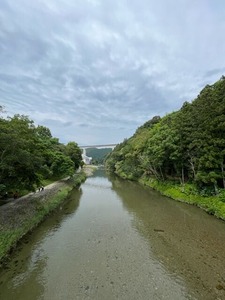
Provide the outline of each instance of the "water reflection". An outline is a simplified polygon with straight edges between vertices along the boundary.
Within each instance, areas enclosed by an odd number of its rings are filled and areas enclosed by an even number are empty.
[[[161,299],[173,300],[190,299],[223,299],[223,290],[215,288],[222,286],[225,269],[220,259],[223,255],[225,246],[224,241],[225,232],[224,224],[194,207],[179,203],[162,196],[152,190],[131,182],[112,177],[108,180],[102,170],[97,172],[82,185],[82,190],[74,190],[66,202],[53,217],[47,219],[31,236],[27,236],[21,245],[22,249],[15,254],[9,266],[10,270],[6,270],[0,274],[0,299],[20,300],[33,299],[60,299],[105,299],[109,300],[120,299]]]
[[[47,240],[49,240],[68,218],[71,218],[76,212],[78,210],[82,193],[82,189],[74,189],[68,195],[67,199],[51,217],[46,219],[34,232],[25,236],[18,246],[16,251],[12,255],[10,262],[0,272],[0,299],[20,300],[41,299],[44,292],[47,278],[43,274],[45,269],[47,268],[49,256],[46,250],[43,246]]]
[[[78,188],[80,189],[74,189],[68,194],[66,202],[64,204],[63,210],[61,214],[62,214],[62,218],[66,214],[72,214],[74,215],[77,211],[79,207],[80,203],[80,199],[82,195],[82,188]]]
[[[132,182],[122,180],[117,177],[111,177],[112,185],[113,190],[118,194],[123,203],[124,208],[133,215],[133,225],[141,235],[145,237],[149,244],[149,248],[168,271],[175,279],[183,278],[190,288],[197,293],[198,299],[219,299],[225,297],[225,263],[220,258],[224,257],[225,241],[225,225],[223,221],[218,220],[214,217],[208,215],[198,208],[163,197],[158,193],[151,189]]]

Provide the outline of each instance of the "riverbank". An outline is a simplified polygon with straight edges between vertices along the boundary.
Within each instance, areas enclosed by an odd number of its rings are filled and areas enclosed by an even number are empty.
[[[73,191],[64,203],[62,208],[48,218],[30,234],[26,235],[18,245],[4,269],[0,275],[0,299],[8,299],[25,300],[29,294],[29,299],[74,299],[74,295],[80,299],[133,299],[135,294],[135,299],[196,299],[200,300],[225,299],[225,266],[223,260],[225,245],[225,229],[224,222],[191,205],[187,205],[167,198],[152,189],[131,181],[123,180],[114,176],[108,177],[104,175],[104,170],[98,170],[93,177],[89,178],[78,190]]]
[[[81,172],[75,174],[73,178],[62,179],[47,186],[41,192],[31,193],[20,198],[12,201],[0,207],[0,264],[9,257],[9,253],[13,250],[21,238],[36,227],[50,214],[61,205],[63,204],[71,190],[80,186],[81,183],[85,181],[87,176],[91,176],[94,169],[85,165]]]
[[[166,182],[161,182],[154,179],[143,177],[138,181],[142,184],[150,187],[158,191],[162,194],[172,199],[190,204],[195,205],[204,210],[208,213],[215,216],[220,219],[225,220],[225,193],[224,191],[215,196],[202,196],[196,193],[192,186],[187,184],[182,186],[177,184],[173,184]]]

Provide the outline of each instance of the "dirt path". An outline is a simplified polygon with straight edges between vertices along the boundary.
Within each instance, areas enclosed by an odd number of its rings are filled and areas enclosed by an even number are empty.
[[[19,228],[22,223],[34,214],[38,202],[47,202],[50,197],[58,192],[63,186],[67,185],[68,178],[55,182],[45,187],[44,190],[33,193],[33,192],[26,195],[15,200],[10,198],[7,203],[1,206],[0,207],[0,230],[6,230],[15,228]]]
[[[28,220],[34,216],[37,210],[37,205],[47,203],[51,196],[56,195],[60,190],[62,188],[69,184],[69,177],[68,177],[48,185],[44,187],[44,190],[40,191],[32,192],[24,196],[17,199],[8,199],[6,204],[0,206],[0,231],[4,230],[9,230],[18,228]],[[86,176],[91,176],[96,168],[97,167],[91,166],[84,166],[82,170],[85,172]]]

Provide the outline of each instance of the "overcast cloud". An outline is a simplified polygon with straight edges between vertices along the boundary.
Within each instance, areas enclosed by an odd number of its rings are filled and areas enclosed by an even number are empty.
[[[17,113],[27,115],[38,124],[47,126],[55,137],[59,138],[61,142],[75,141],[81,145],[117,143],[131,136],[139,126],[157,114],[162,116],[180,108],[183,102],[193,100],[206,84],[211,84],[225,74],[225,4],[224,0],[103,0],[0,0],[0,105],[4,105],[8,115],[12,116]]]

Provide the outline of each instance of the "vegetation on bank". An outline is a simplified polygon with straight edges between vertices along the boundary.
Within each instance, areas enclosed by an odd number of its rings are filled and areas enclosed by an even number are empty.
[[[35,126],[33,121],[26,116],[20,115],[16,115],[13,117],[3,118],[3,109],[0,105],[0,195],[12,195],[16,191],[21,195],[28,191],[33,191],[42,186],[44,182],[50,180],[54,181],[67,176],[72,176],[82,163],[81,149],[78,146],[76,142],[70,142],[66,145],[60,143],[58,138],[53,137],[49,129],[43,126]]]
[[[210,213],[214,214],[221,218],[225,218],[225,202],[224,198],[225,180],[225,78],[224,76],[213,85],[207,85],[192,103],[185,102],[180,110],[169,114],[162,118],[157,115],[137,129],[133,136],[117,146],[108,156],[106,160],[106,166],[108,170],[125,179],[134,180],[147,184],[172,198],[190,203],[195,204],[205,209]]]
[[[72,185],[75,188],[79,187],[86,179],[87,175],[84,167],[84,170],[83,170],[80,172],[73,175],[69,180],[69,181]]]
[[[26,116],[20,115],[16,115],[12,117],[3,118],[3,107],[0,105],[0,195],[1,203],[7,202],[7,199],[16,195],[20,197],[27,194],[31,191],[36,191],[39,187],[44,186],[63,178],[70,177],[67,181],[63,180],[59,181],[53,188],[47,188],[39,192],[32,195],[28,195],[22,198],[12,206],[2,205],[0,212],[0,262],[4,260],[10,251],[25,234],[32,230],[48,215],[64,202],[69,192],[74,188],[78,187],[86,178],[85,170],[77,173],[78,168],[83,166],[81,151],[76,142],[70,142],[65,145],[59,142],[58,138],[53,137],[49,129],[43,126],[35,126],[33,121]]]
[[[6,215],[7,222],[1,220],[0,225],[0,262],[3,262],[6,258],[8,254],[16,245],[21,238],[29,232],[31,231],[59,206],[63,204],[72,189],[77,188],[85,181],[86,177],[85,173],[83,171],[76,174],[68,180],[62,185],[58,188],[49,189],[49,193],[43,193],[41,192],[36,194],[35,199],[32,195],[21,203],[19,209],[16,204],[10,209],[15,210],[8,213],[4,211]]]
[[[172,183],[167,181],[162,182],[155,179],[151,178],[142,177],[139,182],[156,190],[160,192],[161,194],[176,200],[190,204],[195,205],[203,209],[210,214],[214,215],[219,218],[225,220],[225,190],[221,190],[217,195],[210,196],[206,196],[200,194],[193,184],[189,184],[187,183],[183,185],[177,184]]]
[[[29,217],[26,221],[21,224],[21,226],[14,228],[9,228],[6,230],[1,229],[0,232],[0,261],[2,261],[6,256],[9,252],[10,250],[14,248],[19,240],[26,234],[35,228],[43,219],[63,201],[66,197],[68,193],[68,187],[64,188],[50,199],[49,198],[49,202],[43,204],[39,202],[40,203],[35,203],[35,206],[31,208],[35,209],[35,213],[30,220]]]

